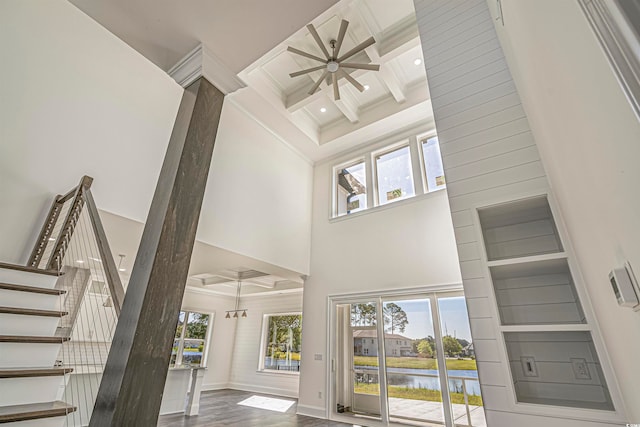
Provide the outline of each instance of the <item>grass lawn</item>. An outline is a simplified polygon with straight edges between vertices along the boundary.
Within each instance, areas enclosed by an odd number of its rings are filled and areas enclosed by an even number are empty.
[[[441,402],[442,400],[441,394],[439,390],[421,389],[411,388],[400,386],[389,386],[388,391],[389,397],[415,400]],[[355,392],[365,394],[379,394],[379,384],[360,384],[355,385]],[[467,395],[469,405],[478,406],[482,406],[483,404],[481,396],[473,395]],[[452,403],[464,404],[464,397],[462,393],[450,392]]]
[[[437,369],[437,360],[432,358],[402,357],[387,357],[387,366],[394,368],[428,369]],[[451,359],[446,359],[447,370],[477,370],[476,360],[467,359],[463,360]],[[374,356],[354,356],[354,364],[357,366],[378,366],[378,359]]]

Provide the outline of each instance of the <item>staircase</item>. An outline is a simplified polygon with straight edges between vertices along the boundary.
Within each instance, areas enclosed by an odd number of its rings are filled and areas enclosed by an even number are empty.
[[[66,291],[54,289],[59,276],[57,271],[0,263],[0,423],[6,423],[10,426],[23,427],[63,427],[68,414],[74,412],[77,408],[60,400],[63,394],[67,375],[74,369],[68,368],[56,367],[56,361],[63,342],[70,339],[66,336],[55,336],[61,318],[68,314],[61,310],[62,296]]]

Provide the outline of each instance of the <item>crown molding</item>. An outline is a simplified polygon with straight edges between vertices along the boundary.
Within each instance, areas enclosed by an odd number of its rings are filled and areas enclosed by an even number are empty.
[[[200,77],[204,77],[226,95],[234,92],[242,88],[246,87],[246,83],[243,81],[234,73],[210,50],[205,46],[201,44],[190,52],[167,72],[178,84],[185,88]]]

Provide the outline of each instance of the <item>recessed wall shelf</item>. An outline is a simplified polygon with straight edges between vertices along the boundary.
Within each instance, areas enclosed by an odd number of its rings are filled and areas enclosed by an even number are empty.
[[[488,261],[561,252],[564,250],[550,209],[546,197],[536,197],[513,203],[511,203],[480,209],[479,214]]]
[[[546,195],[477,209],[486,252],[486,259],[492,283],[516,399],[518,403],[613,411],[614,406],[594,344],[591,327],[588,323],[571,269],[569,255],[565,250]]]

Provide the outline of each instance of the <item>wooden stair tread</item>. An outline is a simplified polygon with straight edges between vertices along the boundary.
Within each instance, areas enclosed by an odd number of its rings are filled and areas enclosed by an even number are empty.
[[[34,336],[22,336],[4,335],[0,335],[0,342],[15,343],[35,343],[56,344],[60,344],[63,342],[69,341],[71,339],[68,337],[58,337],[54,336],[50,337]]]
[[[13,264],[0,262],[0,269],[8,269],[26,272],[31,273],[41,274],[53,276],[59,276],[62,274],[55,270],[50,270],[40,269],[32,267]]]
[[[41,377],[48,376],[60,376],[69,373],[73,372],[73,368],[54,367],[52,368],[22,368],[0,369],[0,379],[11,378]]]
[[[28,315],[33,316],[56,317],[61,317],[66,316],[69,312],[49,310],[32,309],[0,306],[0,314],[7,314]]]
[[[61,295],[66,293],[66,290],[44,288],[24,285],[8,284],[4,283],[0,283],[0,290],[5,290],[26,292],[43,294],[50,295]]]
[[[6,406],[0,407],[0,423],[5,423],[36,419],[63,416],[68,414],[77,410],[77,408],[62,401],[54,401],[51,402]]]

